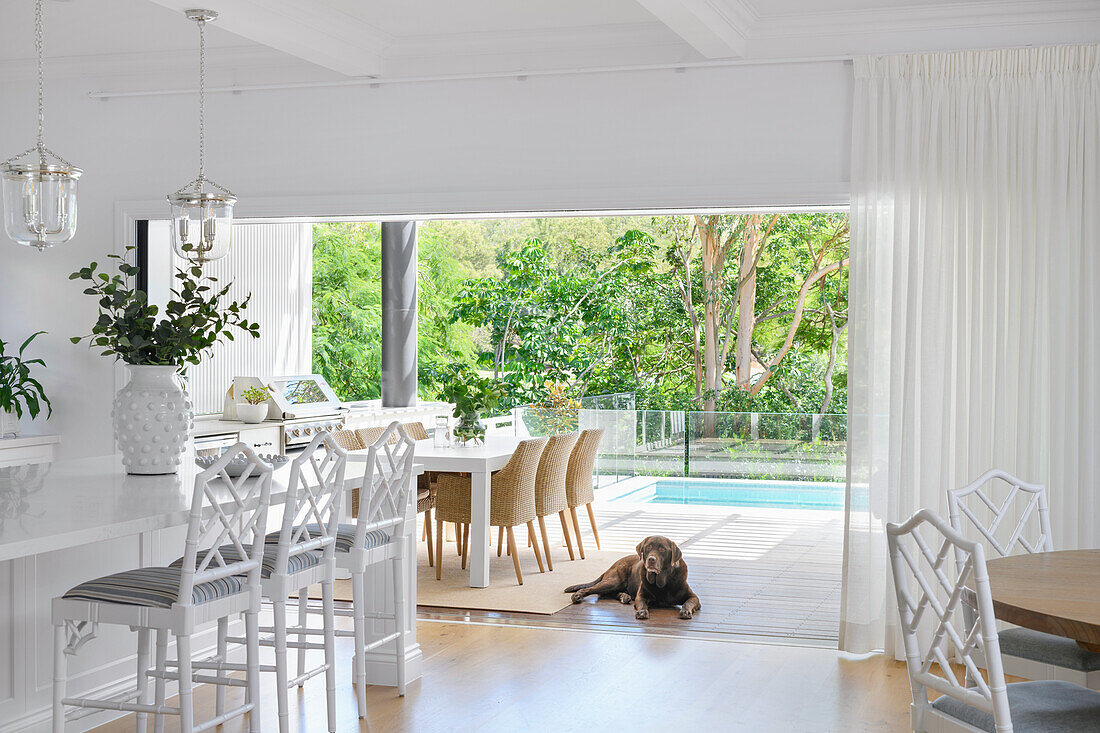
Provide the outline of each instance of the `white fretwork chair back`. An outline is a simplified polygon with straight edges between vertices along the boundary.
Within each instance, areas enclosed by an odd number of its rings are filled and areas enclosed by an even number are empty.
[[[412,478],[414,466],[413,462],[416,443],[408,434],[404,426],[395,421],[367,448],[365,473],[361,489],[354,548],[364,548],[369,532],[385,531],[392,536],[403,536],[411,492],[415,483]]]
[[[270,497],[272,468],[258,458],[249,446],[240,442],[224,454],[212,465],[197,475],[192,500],[180,584],[179,599],[190,599],[195,584],[232,576],[247,575],[249,591],[258,595],[262,560],[265,548],[265,530]],[[238,477],[231,477],[225,467],[235,458],[242,455],[247,459],[247,464]],[[225,559],[219,549],[230,544],[241,559]]]
[[[332,435],[322,433],[316,436],[310,444],[291,464],[291,472],[279,536],[275,573],[285,573],[290,558],[306,551],[321,551],[327,561],[333,560],[343,497],[344,476],[347,462],[347,454]]]
[[[1011,733],[1012,727],[992,600],[983,547],[980,543],[968,540],[953,529],[938,514],[926,509],[918,512],[903,524],[887,524],[887,539],[907,664],[913,696],[912,719],[913,731],[930,729],[930,716],[951,721],[955,719],[932,707],[927,690],[936,691],[993,715],[998,733]],[[982,650],[987,661],[988,681],[983,678],[973,657],[974,650]],[[972,593],[977,608],[969,621],[963,611],[965,593]],[[962,677],[951,665],[952,658],[963,666]]]
[[[964,487],[947,491],[951,526],[957,533],[980,541],[993,557],[1054,551],[1047,491],[1044,486],[1026,482],[1002,470],[991,469]],[[1073,640],[1023,628],[1008,628],[1001,631],[1000,644],[1006,674],[1034,680],[1061,680],[1100,690],[1100,655],[1082,650]],[[976,653],[979,666],[984,666],[981,653]]]
[[[1029,483],[999,469],[990,469],[966,486],[947,492],[951,526],[962,535],[971,537],[971,530],[981,536],[989,548],[999,557],[1021,553],[1049,552],[1054,550],[1046,488],[1041,485]]]

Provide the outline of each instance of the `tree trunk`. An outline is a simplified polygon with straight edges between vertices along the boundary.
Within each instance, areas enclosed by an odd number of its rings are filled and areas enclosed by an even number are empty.
[[[824,385],[825,393],[820,411],[820,415],[825,415],[831,403],[833,396],[833,385],[832,381],[835,369],[839,340],[847,325],[847,320],[838,327],[835,313],[831,305],[826,304],[825,308],[829,316],[831,324],[832,336],[827,366],[824,376]]]
[[[735,347],[735,377],[738,385],[748,385],[752,375],[752,338],[755,325],[756,273],[756,266],[762,246],[760,234],[760,215],[751,215],[746,222],[744,241],[740,257],[738,299],[738,318]]]
[[[718,342],[721,318],[724,252],[720,233],[716,225],[718,217],[713,216],[703,217],[697,216],[696,220],[701,246],[704,293],[703,344],[703,366],[704,388],[703,401],[704,417],[703,436],[709,438],[715,435],[715,410],[721,383]]]

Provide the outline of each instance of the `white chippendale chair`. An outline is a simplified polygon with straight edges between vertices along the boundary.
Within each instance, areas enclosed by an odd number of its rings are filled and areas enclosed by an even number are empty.
[[[962,536],[931,510],[922,509],[903,524],[887,524],[887,539],[912,695],[911,726],[917,733],[983,733],[1079,733],[1096,730],[1100,716],[1100,693],[1065,681],[1030,681],[1006,685],[983,546]],[[973,652],[983,652],[988,677],[982,676]],[[966,593],[977,608],[970,614],[961,613]],[[963,667],[962,679],[950,662],[953,658]],[[936,700],[929,700],[929,691],[942,693]],[[953,554],[956,565],[952,574],[949,560]]]
[[[264,534],[270,494],[272,470],[245,443],[238,443],[195,478],[183,562],[177,567],[149,567],[113,574],[80,584],[52,601],[52,615],[55,628],[53,710],[53,732],[64,733],[66,706],[137,712],[137,730],[144,730],[150,713],[155,716],[157,731],[163,730],[164,715],[178,715],[183,733],[206,729],[248,712],[251,732],[260,732],[258,615],[261,601],[261,567],[264,557]],[[94,635],[99,622],[128,626],[138,632],[137,689],[120,697],[105,700],[66,697],[67,659]],[[191,636],[200,625],[216,621],[222,629],[230,618],[243,613],[246,621],[246,681],[223,676],[197,674],[192,659]],[[192,682],[248,687],[246,703],[196,726],[193,716]],[[165,681],[180,680],[179,707],[165,705]],[[238,455],[248,462],[240,477],[230,477],[224,469]],[[167,660],[168,635],[176,637],[178,660]],[[156,661],[150,666],[150,636],[156,630]],[[149,678],[155,679],[155,699],[150,690]],[[232,547],[232,553],[221,553],[219,548]]]
[[[359,718],[366,717],[367,653],[394,641],[398,694],[404,696],[406,684],[405,657],[406,638],[405,603],[416,601],[404,597],[407,527],[415,528],[415,515],[410,505],[410,498],[415,487],[414,472],[415,441],[411,439],[405,429],[395,420],[362,452],[348,454],[349,461],[366,461],[365,474],[359,492],[359,508],[356,524],[341,524],[337,533],[336,565],[352,575],[353,609],[336,609],[335,615],[353,616],[354,631],[337,630],[336,636],[354,636],[353,680],[356,686]],[[367,569],[387,561],[392,563],[394,613],[366,611],[369,592]],[[367,641],[367,620],[393,620],[394,631]]]
[[[1020,553],[1050,552],[1054,550],[1046,487],[1029,483],[998,469],[991,469],[965,487],[947,491],[951,526],[961,534],[971,536],[971,530],[999,557]],[[1100,654],[1083,649],[1072,639],[1023,628],[1011,628],[1000,632],[1000,646],[1007,674],[1032,679],[1062,680],[1100,691]],[[1000,484],[1008,488],[1003,498],[992,490]],[[988,522],[982,522],[982,515],[988,517]]]
[[[272,604],[274,627],[260,627],[260,645],[274,648],[276,665],[260,665],[259,672],[274,672],[277,680],[276,692],[280,733],[290,732],[288,689],[324,672],[326,676],[328,731],[336,731],[336,688],[333,583],[335,576],[335,542],[342,501],[346,454],[332,436],[322,432],[292,461],[280,530],[267,534],[261,573],[262,598]],[[306,613],[300,607],[308,601],[308,587],[314,584],[321,584],[324,613],[322,629],[309,630]],[[241,669],[241,665],[225,662],[228,643],[247,643],[245,638],[227,637],[223,626],[218,633],[218,660],[196,663],[195,667],[232,671]],[[299,597],[298,625],[287,628],[287,600],[295,595]],[[310,670],[305,669],[308,649],[324,650],[325,663]],[[288,648],[298,649],[297,674],[291,679],[288,658]],[[224,688],[218,688],[215,711],[220,717],[224,710]],[[219,548],[223,557],[228,558],[236,552],[231,545]],[[310,636],[323,636],[323,643],[311,642]],[[184,557],[172,564],[183,564]]]

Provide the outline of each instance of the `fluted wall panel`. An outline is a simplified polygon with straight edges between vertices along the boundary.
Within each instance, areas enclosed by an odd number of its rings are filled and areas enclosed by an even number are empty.
[[[216,345],[210,357],[201,364],[188,368],[188,382],[197,415],[221,412],[226,391],[234,376],[275,376],[308,373],[312,371],[312,228],[310,224],[288,223],[238,223],[233,225],[233,243],[229,256],[206,265],[207,272],[223,285],[231,283],[230,298],[239,300],[251,293],[251,300],[246,311],[247,319],[260,324],[260,339],[235,334],[236,339]]]

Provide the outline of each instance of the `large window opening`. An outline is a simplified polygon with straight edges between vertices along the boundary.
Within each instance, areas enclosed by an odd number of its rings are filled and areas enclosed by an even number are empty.
[[[665,535],[679,543],[705,610],[689,623],[654,615],[646,628],[671,633],[768,637],[835,644],[838,617],[846,460],[848,221],[844,212],[753,212],[423,220],[418,227],[418,392],[421,400],[439,400],[447,382],[463,369],[499,383],[504,397],[487,421],[490,434],[534,436],[592,426],[606,429],[596,465],[598,488],[592,510],[604,559],[628,555],[646,535]],[[253,296],[252,313],[267,337],[256,344],[230,343],[190,377],[198,412],[218,413],[227,380],[241,373],[321,373],[345,402],[377,400],[382,392],[382,225],[373,221],[303,222],[238,222],[231,256],[212,265],[212,273]],[[552,624],[639,628],[629,607],[606,601],[573,605],[562,591],[569,562],[556,521],[548,523],[556,576],[535,601],[463,602],[438,588],[423,556],[419,598],[422,613],[443,618],[478,616]],[[595,538],[582,509],[581,532],[588,553],[596,552]],[[454,542],[447,546],[447,574],[462,574]],[[493,565],[494,584],[515,581]]]

